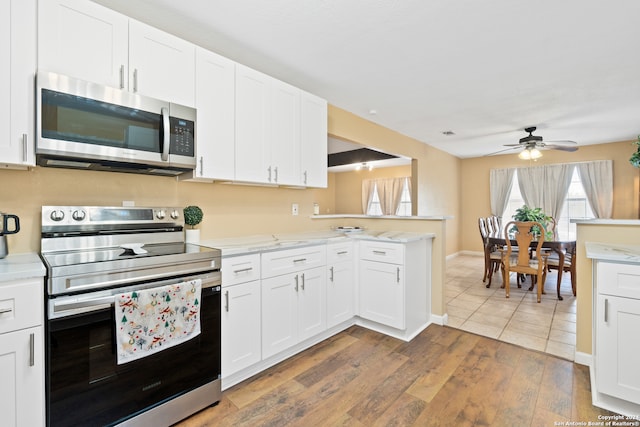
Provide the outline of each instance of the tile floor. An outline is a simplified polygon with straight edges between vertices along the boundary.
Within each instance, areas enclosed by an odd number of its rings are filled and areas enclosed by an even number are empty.
[[[530,279],[518,289],[515,283],[515,274],[511,279],[510,298],[506,300],[500,273],[494,275],[491,288],[487,289],[482,281],[484,259],[480,256],[460,255],[447,261],[446,297],[449,326],[554,355],[573,361],[575,355],[576,299],[572,294],[569,273],[564,273],[562,278],[561,293],[563,301],[558,300],[556,295],[557,271],[548,272],[541,303],[537,303],[536,290],[528,291]]]

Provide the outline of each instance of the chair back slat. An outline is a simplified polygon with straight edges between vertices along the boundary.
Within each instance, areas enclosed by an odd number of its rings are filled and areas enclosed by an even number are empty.
[[[489,233],[487,227],[486,220],[484,217],[480,217],[479,216],[478,221],[479,230],[484,243],[486,238],[487,238]]]
[[[532,228],[537,225],[539,230],[545,230],[539,222],[531,221],[520,222],[518,221],[511,221],[506,225],[504,230],[506,243],[507,243],[507,256],[510,256],[512,251],[511,230],[514,226],[516,230],[513,236],[518,247],[523,249],[518,250],[518,266],[529,266],[530,260],[530,256],[528,250],[525,248],[529,248],[534,239],[537,238],[537,243],[535,247],[535,252],[538,259],[540,259],[541,255],[542,246],[544,242],[544,233],[542,233],[538,236],[533,236]]]

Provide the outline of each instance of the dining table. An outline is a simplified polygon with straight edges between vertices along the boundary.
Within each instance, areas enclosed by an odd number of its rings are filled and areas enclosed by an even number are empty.
[[[576,291],[576,277],[575,258],[576,239],[556,232],[557,235],[550,239],[543,240],[542,248],[551,251],[558,255],[557,292],[558,300],[564,300],[560,294],[560,289],[565,262],[565,258],[569,257],[570,263],[571,284],[574,295]],[[503,230],[498,230],[488,234],[486,241],[487,245],[499,247],[503,247],[507,245],[505,234]],[[517,247],[517,241],[509,237],[511,245]],[[538,243],[535,239],[531,242],[530,247],[535,248]]]

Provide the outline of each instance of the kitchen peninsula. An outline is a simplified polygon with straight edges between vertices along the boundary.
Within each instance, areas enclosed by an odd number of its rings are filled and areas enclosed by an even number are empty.
[[[222,272],[223,276],[222,309],[222,372],[223,390],[355,324],[408,341],[435,320],[431,311],[432,285],[432,244],[435,234],[405,231],[376,231],[359,229],[354,232],[345,233],[337,230],[316,231],[283,235],[260,235],[201,241],[201,245],[222,249]]]

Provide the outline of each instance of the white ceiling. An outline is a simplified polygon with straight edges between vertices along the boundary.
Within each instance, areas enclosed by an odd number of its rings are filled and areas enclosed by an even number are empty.
[[[327,99],[329,103],[462,158],[482,156],[499,150],[525,136],[524,127],[536,126],[544,140],[573,140],[582,145],[637,139],[640,129],[640,0],[268,0],[94,0]],[[451,129],[453,137],[441,134]]]

